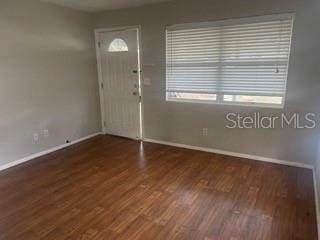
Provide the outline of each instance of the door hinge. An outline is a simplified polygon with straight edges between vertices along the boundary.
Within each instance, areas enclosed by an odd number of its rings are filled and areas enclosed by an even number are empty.
[[[106,127],[106,122],[104,120],[104,124],[103,122],[104,127]]]
[[[104,84],[102,82],[101,84],[101,88],[103,89],[104,88]]]
[[[139,102],[142,102],[142,96],[140,94],[139,98]]]
[[[98,44],[98,48],[101,48],[101,42],[99,40]]]

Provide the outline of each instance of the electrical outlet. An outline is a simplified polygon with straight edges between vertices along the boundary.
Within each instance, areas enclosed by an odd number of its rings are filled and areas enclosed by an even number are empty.
[[[203,128],[202,132],[203,134],[203,136],[208,136],[209,132],[208,128]]]
[[[47,129],[46,128],[43,132],[43,134],[45,138],[49,137],[49,130]]]
[[[34,141],[37,142],[39,139],[39,134],[38,133],[34,133],[33,136]]]

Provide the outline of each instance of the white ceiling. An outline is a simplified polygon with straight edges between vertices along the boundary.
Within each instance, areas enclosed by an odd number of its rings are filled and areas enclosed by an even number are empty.
[[[125,8],[130,7],[140,6],[154,3],[167,1],[169,0],[42,0],[63,6],[90,12],[95,12],[104,10],[117,9]]]

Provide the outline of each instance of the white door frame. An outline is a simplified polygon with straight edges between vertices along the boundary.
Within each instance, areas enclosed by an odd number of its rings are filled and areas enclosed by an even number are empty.
[[[140,135],[141,135],[139,140],[143,140],[144,138],[144,96],[143,91],[144,91],[142,79],[143,79],[142,74],[143,74],[142,67],[142,53],[141,49],[142,44],[141,39],[141,28],[140,24],[135,26],[130,26],[110,28],[102,28],[96,29],[94,30],[95,38],[96,53],[97,61],[98,74],[99,88],[100,103],[101,115],[101,126],[103,134],[106,134],[105,119],[105,102],[103,86],[102,68],[101,61],[101,57],[99,43],[99,34],[101,33],[117,31],[126,30],[137,30],[138,38],[138,42],[137,40],[138,46],[137,45],[138,52],[138,59],[139,59],[138,63],[140,70],[139,77],[140,93],[141,97],[140,110],[139,116],[140,114]]]

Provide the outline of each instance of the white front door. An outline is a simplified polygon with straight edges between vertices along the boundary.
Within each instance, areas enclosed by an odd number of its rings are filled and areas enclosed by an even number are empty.
[[[140,109],[140,102],[141,98],[140,83],[140,76],[138,34],[138,29],[129,29],[127,30],[102,32],[98,34],[99,48],[100,57],[99,62],[103,87],[103,102],[102,106],[104,114],[104,133],[136,139],[141,139]]]

